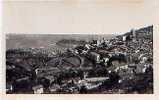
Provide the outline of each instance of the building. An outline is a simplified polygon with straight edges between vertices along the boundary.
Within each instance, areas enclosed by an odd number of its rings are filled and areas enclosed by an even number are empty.
[[[131,37],[133,42],[135,42],[137,37],[136,32],[136,30],[135,29],[131,29],[130,34],[132,37]]]
[[[38,85],[33,87],[32,88],[32,89],[35,95],[36,94],[40,94],[44,93],[44,90],[42,85]]]
[[[123,41],[126,41],[126,38],[128,37],[124,36],[123,37]]]

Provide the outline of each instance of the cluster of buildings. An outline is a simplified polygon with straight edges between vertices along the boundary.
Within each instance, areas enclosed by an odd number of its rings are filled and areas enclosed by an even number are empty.
[[[153,26],[149,26],[136,30],[132,30],[122,35],[117,36],[111,39],[107,40],[104,38],[97,40],[93,40],[89,41],[84,44],[75,46],[74,48],[69,48],[61,54],[57,54],[53,53],[52,56],[43,56],[43,53],[33,53],[39,51],[34,49],[33,52],[29,52],[29,57],[25,50],[9,50],[6,53],[6,78],[7,84],[6,89],[7,93],[153,93]],[[19,51],[24,51],[20,53]],[[14,56],[17,54],[19,56]]]

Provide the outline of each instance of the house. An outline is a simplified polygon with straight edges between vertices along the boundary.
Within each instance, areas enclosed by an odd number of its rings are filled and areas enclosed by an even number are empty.
[[[35,95],[36,94],[40,94],[44,93],[44,89],[42,85],[38,85],[33,87],[32,88],[32,89]]]

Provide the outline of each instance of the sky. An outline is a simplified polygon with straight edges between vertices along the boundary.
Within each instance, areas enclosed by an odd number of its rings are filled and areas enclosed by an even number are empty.
[[[26,33],[35,34],[33,33],[43,34],[48,33],[46,34],[53,33],[83,33],[81,34],[89,33],[93,34],[94,33],[106,34],[119,33],[127,32],[133,28],[135,29],[155,24],[157,20],[159,8],[158,2],[155,1],[157,0],[49,0],[41,1],[37,0],[21,1],[10,0],[8,1],[3,2],[3,9],[2,15],[3,13],[2,22],[3,32],[6,33]]]

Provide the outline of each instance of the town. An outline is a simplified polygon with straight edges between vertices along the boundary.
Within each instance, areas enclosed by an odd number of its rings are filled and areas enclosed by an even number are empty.
[[[66,44],[73,43],[75,44],[71,47],[63,49],[53,48],[56,50],[50,50],[43,48],[26,48],[6,49],[6,93],[11,94],[74,94],[153,94],[153,26],[149,26],[143,28],[137,29],[133,29],[128,32],[121,35],[116,36],[110,39],[106,39],[103,37],[99,39],[94,39],[89,41],[75,40],[62,40],[51,46]]]

